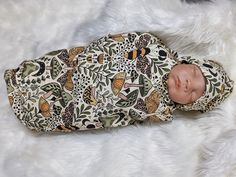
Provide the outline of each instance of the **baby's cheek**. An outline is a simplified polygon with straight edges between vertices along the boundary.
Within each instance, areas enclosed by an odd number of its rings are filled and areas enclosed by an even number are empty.
[[[175,99],[176,99],[176,91],[175,90],[170,88],[168,91],[168,94],[171,100],[172,98],[172,100]]]
[[[169,96],[172,101],[182,104],[187,104],[189,101],[189,96],[184,93],[185,92],[175,90],[171,90],[169,93]]]

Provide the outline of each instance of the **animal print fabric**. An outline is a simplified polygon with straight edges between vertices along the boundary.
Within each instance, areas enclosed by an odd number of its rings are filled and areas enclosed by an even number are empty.
[[[8,98],[11,106],[18,119],[31,130],[40,131],[62,131],[67,132],[75,130],[80,130],[97,129],[111,127],[126,126],[131,124],[140,123],[147,120],[154,121],[168,121],[172,120],[172,115],[175,105],[168,96],[166,82],[169,71],[176,63],[177,54],[166,47],[160,39],[150,33],[131,32],[127,33],[112,35],[107,35],[99,39],[92,42],[87,47],[78,47],[53,51],[37,59],[23,61],[18,68],[14,69],[6,70],[4,77],[7,85]]]

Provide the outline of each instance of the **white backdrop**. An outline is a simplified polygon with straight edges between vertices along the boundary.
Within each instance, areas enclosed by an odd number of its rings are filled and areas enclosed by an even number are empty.
[[[0,177],[90,177],[209,177],[236,177],[236,113],[235,109],[236,103],[235,90],[230,98],[214,111],[204,114],[175,112],[175,121],[167,124],[161,124],[132,126],[103,131],[77,132],[66,134],[35,134],[28,130],[17,120],[8,103],[5,83],[3,79],[3,74],[5,69],[17,67],[24,59],[37,58],[52,50],[88,44],[92,40],[109,33],[115,33],[133,31],[150,31],[155,32],[173,49],[177,51],[182,55],[190,54],[199,58],[203,57],[218,60],[224,65],[232,79],[236,81],[236,51],[235,16],[236,5],[234,1],[224,0],[216,0],[211,3],[191,4],[183,3],[179,0],[142,0],[138,1],[130,0],[123,1],[117,0],[73,0],[69,1],[57,0],[43,0],[39,1],[29,0],[0,0],[0,71],[1,75],[0,94]]]

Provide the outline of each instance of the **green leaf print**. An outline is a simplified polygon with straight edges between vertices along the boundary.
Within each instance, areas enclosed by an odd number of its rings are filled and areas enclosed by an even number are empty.
[[[100,73],[99,80],[102,80],[103,75],[101,74]]]
[[[106,77],[106,85],[109,85],[109,79],[110,78]]]
[[[215,93],[216,89],[213,89],[213,95],[215,95]]]
[[[157,68],[154,64],[154,73],[157,73]]]
[[[107,64],[104,64],[103,66],[103,70],[106,70],[107,66]]]
[[[115,53],[116,53],[115,49],[112,49],[112,52]]]
[[[81,68],[78,67],[78,72],[81,73],[82,71],[81,72]]]
[[[110,77],[114,75],[116,73],[111,73],[106,76],[106,77]]]
[[[91,65],[86,69],[93,69],[95,66],[96,65]]]
[[[100,67],[96,67],[92,70],[95,72],[97,72],[99,68]]]
[[[35,118],[37,119],[32,120],[33,127],[41,128],[42,129],[47,126],[47,124],[45,120],[43,119]]]
[[[93,74],[92,76],[93,84],[95,82],[95,78],[96,74]]]
[[[217,82],[217,80],[218,79],[214,78],[210,80],[213,82]]]
[[[92,114],[88,111],[84,111],[83,114],[90,115],[88,114]]]
[[[86,118],[88,116],[86,115],[82,115],[78,118]]]
[[[32,98],[29,100],[32,101],[34,103],[36,103],[36,100]]]
[[[104,46],[104,50],[107,54],[108,53],[108,49],[105,47]]]
[[[163,75],[163,70],[162,72],[161,68],[158,67],[158,72],[159,70],[160,75]]]
[[[75,118],[77,122],[78,121],[82,118],[86,118],[87,116],[91,114],[91,110],[89,110],[93,107],[89,105],[88,106],[84,106],[86,105],[82,103],[79,109],[79,107],[76,108],[77,117]]]
[[[165,72],[169,72],[171,70],[168,68],[163,68],[163,69]]]
[[[117,45],[115,44],[111,44],[110,47],[111,48],[115,47]]]
[[[220,87],[220,82],[216,82],[218,83],[213,84],[218,87],[219,85]]]
[[[110,74],[110,71],[108,70],[104,70],[105,73]]]
[[[209,93],[210,92],[212,91],[212,84],[210,83]]]
[[[101,65],[98,70],[100,73],[101,69],[102,71],[103,65]]]
[[[101,48],[103,47],[98,46],[98,47],[100,51],[105,51]]]
[[[87,74],[87,69],[84,69],[84,72],[86,76]]]
[[[85,111],[91,109],[93,107],[89,105],[90,106],[88,106],[84,109]]]
[[[126,96],[127,98],[127,100],[120,99],[115,105],[119,107],[129,107],[133,105],[135,103],[138,96],[138,89],[135,90],[131,92]]]
[[[66,49],[61,49],[59,50],[51,51],[51,52],[44,54],[47,55],[56,55],[60,53],[62,51]]]
[[[84,104],[82,104],[81,107],[81,112],[83,112],[84,106]]]
[[[87,62],[85,61],[86,62],[81,62],[78,66],[78,68],[85,64]]]

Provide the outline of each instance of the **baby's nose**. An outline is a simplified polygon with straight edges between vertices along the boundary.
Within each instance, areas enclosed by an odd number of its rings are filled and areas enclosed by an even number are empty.
[[[186,79],[185,83],[185,87],[184,87],[186,92],[190,90],[191,88],[191,83],[189,79]]]

